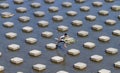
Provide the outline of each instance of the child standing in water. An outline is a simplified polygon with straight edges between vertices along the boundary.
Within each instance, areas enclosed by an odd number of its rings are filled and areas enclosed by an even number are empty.
[[[65,34],[59,37],[57,42],[56,45],[57,47],[59,43],[62,42],[64,43],[64,47],[67,48],[67,46],[65,40],[66,37],[69,37],[67,33],[65,33]]]

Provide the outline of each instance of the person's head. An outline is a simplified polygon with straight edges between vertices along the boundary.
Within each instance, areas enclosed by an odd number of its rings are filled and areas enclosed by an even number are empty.
[[[67,36],[67,33],[63,34],[66,36]]]

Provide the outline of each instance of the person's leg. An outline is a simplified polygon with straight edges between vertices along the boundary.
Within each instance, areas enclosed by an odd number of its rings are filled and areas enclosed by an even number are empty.
[[[56,43],[57,44],[59,44],[61,40],[59,37]]]
[[[57,46],[61,41],[59,39],[56,43]]]
[[[58,47],[59,41],[57,41],[56,44],[56,49]]]
[[[64,47],[67,48],[67,46],[65,42],[64,43]]]
[[[62,40],[58,40],[56,43],[56,47],[57,49],[58,45],[61,41]]]

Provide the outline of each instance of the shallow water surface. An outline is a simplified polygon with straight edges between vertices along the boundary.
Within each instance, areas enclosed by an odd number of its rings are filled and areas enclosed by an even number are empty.
[[[0,0],[0,4],[4,2],[9,3],[10,7],[7,9],[0,9],[0,13],[5,12],[3,11],[8,11],[15,14],[16,15],[11,18],[0,18],[0,24],[1,22],[0,29],[0,51],[2,52],[2,56],[0,58],[0,65],[4,65],[5,69],[4,73],[15,73],[19,71],[21,71],[25,73],[55,73],[60,70],[64,70],[69,72],[70,73],[97,73],[97,71],[104,68],[109,70],[113,73],[119,73],[120,69],[114,68],[113,64],[117,61],[120,61],[120,51],[115,55],[109,55],[105,53],[105,49],[112,47],[117,48],[119,51],[120,45],[120,37],[112,35],[112,31],[116,29],[120,29],[120,25],[119,24],[120,22],[117,17],[118,16],[120,12],[118,11],[113,11],[109,8],[113,5],[120,5],[120,1],[119,0],[115,0],[115,2],[109,3],[108,3],[103,0],[86,0],[86,2],[82,3],[77,3],[73,0],[55,0],[55,2],[51,4],[48,4],[43,1],[45,0],[25,0],[23,4],[14,4],[12,0]],[[45,48],[45,44],[53,42],[54,43],[57,41],[53,38],[60,37],[58,36],[65,34],[56,30],[58,25],[65,25],[69,27],[69,29],[67,32],[70,36],[74,37],[77,41],[73,44],[72,45],[68,45],[68,48],[63,48],[61,49],[59,48],[55,50],[49,50]],[[32,65],[36,64],[39,63],[47,65],[47,69],[41,72],[38,72],[32,69]],[[78,62],[83,62],[87,64],[87,68],[84,70],[80,71],[73,68],[73,64],[77,63]],[[50,58],[57,55],[61,56],[65,58],[65,61],[59,64],[54,64],[56,63],[51,62]],[[104,57],[103,61],[102,61],[98,63],[90,61],[90,56],[95,54],[101,55]],[[10,62],[10,59],[14,57],[20,57],[24,59],[23,63],[19,65],[15,65]],[[33,57],[29,56],[28,52],[34,49],[40,50],[42,51],[42,55],[38,57]],[[15,43],[20,45],[20,50],[18,51],[14,51],[14,52],[7,49],[7,45],[11,44]],[[72,49],[70,48],[74,48],[80,50],[80,55],[76,56],[71,56],[67,54],[67,50]],[[83,47],[83,44],[88,41],[96,43],[96,47],[93,49],[87,49]],[[38,20],[46,20],[49,22],[49,26],[46,28],[42,28],[37,25]],[[36,44],[32,45],[25,43],[25,39],[28,37],[33,37],[37,39],[38,41]],[[110,36],[111,40],[109,42],[105,43],[98,41],[98,37],[103,35]],[[48,39],[41,36],[42,31],[50,31],[54,33],[53,37]],[[20,22],[19,23],[18,18],[24,15],[28,16],[32,19],[29,22],[25,23]],[[13,39],[7,39],[4,34],[8,32],[13,32],[17,33],[17,38]],[[76,19],[81,20],[83,21],[83,25],[79,27],[71,26],[71,22]],[[62,15],[65,19],[61,22],[54,22],[51,17],[55,15]],[[93,24],[98,24],[103,26],[103,30],[98,32],[92,30],[91,28]],[[25,26],[30,26],[34,28],[33,32],[31,33],[25,33],[20,29]],[[85,30],[89,32],[89,35],[86,37],[81,37],[77,36],[77,32],[80,30]],[[34,17],[33,12],[38,10],[46,12],[44,17]],[[117,21],[117,23],[113,26],[109,26],[104,23],[106,19],[113,19]],[[14,23],[14,27],[12,28],[4,28],[2,24],[7,21],[15,22]],[[26,13],[17,13],[15,9],[20,6],[28,8]],[[89,15],[89,14],[97,16],[96,20],[91,22],[86,20],[85,16]],[[109,11],[109,15],[107,16],[99,16],[98,11],[103,9]],[[57,12],[53,12],[53,13],[48,11],[48,7],[50,7],[51,6],[55,6],[59,7],[59,11]],[[103,6],[101,7],[94,7],[91,3],[95,1],[99,1],[103,2]],[[80,11],[79,7],[86,5],[90,7],[90,11],[86,12]],[[79,13],[75,16],[70,16],[66,15],[66,12],[70,10],[78,11],[76,12]],[[41,7],[39,8],[33,8],[29,5],[33,2],[37,2],[41,3]],[[66,1],[70,2],[72,3],[72,7],[66,8],[61,5],[61,4]]]

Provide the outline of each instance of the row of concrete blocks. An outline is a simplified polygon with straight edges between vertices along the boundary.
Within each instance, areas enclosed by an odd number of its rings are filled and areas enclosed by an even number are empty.
[[[20,45],[16,44],[10,44],[9,46],[8,44],[8,49],[12,51],[16,51],[20,49]],[[117,54],[118,53],[118,49],[111,47],[108,48],[104,51],[109,54]],[[92,49],[96,47],[95,43],[91,42],[87,42],[83,44],[84,48]],[[56,44],[54,43],[48,43],[48,45],[47,43],[45,47],[48,49],[53,50],[57,49],[56,48]],[[78,55],[80,52],[81,51],[74,49],[70,49],[72,50],[68,50],[68,54],[74,55]],[[39,52],[38,53],[38,57],[41,53],[41,51],[40,51],[35,50],[31,51],[31,55],[33,52],[33,57],[34,55],[34,53]],[[30,44],[31,44],[31,43],[30,42]]]
[[[37,17],[42,17],[45,16],[45,12],[42,11],[36,11],[34,13],[35,16],[37,16]],[[17,12],[24,13],[24,12],[27,12],[27,8],[24,7],[18,7],[18,8],[16,8],[16,10]],[[59,8],[55,6],[52,6],[47,9],[52,12],[57,12],[59,10]],[[109,15],[109,11],[106,10],[101,10],[98,12],[100,15],[106,16],[106,15]],[[119,11],[120,10],[120,6],[119,5],[114,5],[111,7],[112,10],[114,10],[114,11]],[[80,8],[81,11],[89,11],[90,10],[90,7],[89,6],[82,6]],[[77,15],[77,12],[76,11],[69,11],[66,14],[70,16],[76,16]],[[3,6],[4,9],[6,7],[6,9],[9,4],[6,3],[2,3],[0,5],[1,8]],[[11,16],[9,15],[9,16],[2,16],[6,18],[12,17],[13,14],[11,13]],[[39,3],[33,3],[31,5],[41,5]],[[63,3],[63,4],[66,4],[66,3]],[[10,14],[10,12],[9,13]],[[96,2],[95,2],[96,3]],[[6,5],[7,5],[7,6]],[[37,6],[36,6],[37,7]],[[39,6],[38,7],[39,7]],[[5,14],[5,13],[4,13]],[[8,13],[7,13],[8,14]]]
[[[17,37],[17,33],[13,32],[9,32],[5,34],[6,38],[11,39],[15,39]],[[109,36],[103,35],[99,37],[98,36],[98,40],[102,42],[109,42],[111,38]],[[53,35],[53,33],[49,31],[45,31],[41,33],[41,36],[45,38],[51,38]],[[37,41],[37,39],[32,37],[28,37],[30,38],[26,38],[26,42],[32,44],[36,43]],[[80,30],[82,31],[80,31],[76,34],[78,34],[78,36],[84,37],[88,36],[88,32],[86,31]],[[119,36],[120,36],[120,30],[114,30],[113,33],[114,35]]]
[[[41,27],[47,27],[49,24],[49,22],[44,20],[40,20],[42,21],[38,21],[38,25]],[[27,16],[22,16],[17,19],[21,22],[26,22],[30,21],[31,18]],[[105,21],[105,25],[106,24],[111,26],[116,24],[117,22],[117,21],[112,19],[108,19]],[[81,26],[83,23],[83,21],[79,20],[73,20],[71,23],[72,25],[77,26]],[[63,20],[63,16],[57,15],[55,15],[51,18],[55,21],[62,21]],[[9,12],[3,12],[2,15],[2,17],[8,18],[9,17],[13,17],[11,16],[15,15]],[[96,18],[96,16],[92,15],[87,15],[85,18],[90,21],[94,21]],[[9,22],[8,24],[7,22],[5,26],[8,27],[6,26],[11,27],[13,26],[13,22]],[[66,32],[68,29],[67,25],[65,28],[65,25],[63,29],[65,29]],[[102,30],[102,26],[98,27],[96,28],[101,28]],[[120,15],[118,15],[119,20],[120,19]],[[42,14],[44,14],[43,12]],[[39,11],[38,10],[38,12],[39,12]],[[70,12],[71,12],[71,11],[70,10]],[[41,14],[40,15],[41,17]],[[62,31],[62,30],[61,29],[61,31]],[[63,31],[63,32],[64,32],[65,31]]]
[[[16,11],[20,13],[24,13],[27,12],[27,8],[26,7],[18,7],[18,8],[16,8]],[[50,12],[58,12],[59,11],[59,8],[57,6],[51,6],[48,9]],[[82,6],[80,8],[81,11],[84,11],[87,12],[90,11],[90,7],[89,6]],[[113,11],[120,11],[120,6],[119,5],[113,5],[111,8]],[[34,15],[39,17],[44,16],[46,14],[42,11],[41,12],[35,12]],[[101,10],[99,12],[100,15],[108,15],[109,13],[107,10]],[[0,8],[8,8],[8,6],[9,4],[8,3],[2,3],[0,4]],[[73,16],[77,15],[77,12],[76,11],[69,12],[69,11],[67,12],[68,15]],[[31,6],[34,6],[34,8],[37,7],[37,8],[40,7],[40,4],[39,3],[32,3]],[[65,4],[67,4],[68,2],[65,2],[63,3],[63,6],[65,6]],[[41,14],[41,16],[38,15],[38,13]],[[95,2],[93,4],[98,2]],[[37,6],[36,6],[37,5]],[[67,5],[66,5],[67,6]]]
[[[68,31],[69,27],[68,27],[64,25],[59,25],[57,28],[57,30],[61,32],[65,32]],[[102,25],[94,24],[96,25],[92,25],[91,29],[95,31],[100,31],[104,28],[103,27]],[[38,26],[42,27],[46,27],[50,24],[49,23],[48,21],[40,20],[42,21],[38,21]],[[84,37],[88,36],[89,32],[84,30],[81,30],[80,32],[79,30],[77,34],[80,36]],[[74,20],[70,23],[73,25],[78,26],[80,26],[84,23],[80,20]],[[26,26],[21,29],[25,32],[28,32],[29,33],[33,31],[33,27],[27,26]],[[12,28],[14,25],[14,23],[12,22],[4,22],[3,25],[4,26],[8,28]],[[112,33],[117,36],[120,36],[120,30],[118,29],[115,30],[114,29]],[[45,34],[46,34],[45,38],[47,36],[51,36],[54,34],[52,32],[48,31],[47,30]],[[111,20],[106,20],[106,23],[113,21]],[[115,21],[115,23],[116,23],[116,22]]]
[[[90,58],[90,60],[95,62],[99,62],[103,60],[103,56],[99,55],[92,55]],[[56,63],[60,63],[64,61],[64,58],[59,56],[55,56],[51,58],[51,61]],[[70,49],[69,51],[68,49],[68,54],[74,56],[81,54],[80,53],[80,51],[76,49]],[[106,53],[111,54],[117,54],[118,53],[118,49],[114,48],[107,48],[106,51]],[[33,50],[29,52],[30,55],[36,57],[41,55],[42,54],[41,51],[37,50]],[[21,47],[20,46],[15,44],[12,44],[7,47],[11,50],[15,49],[14,50],[14,51],[17,50],[19,50],[17,49]],[[52,49],[56,49],[56,44],[52,43],[48,43],[50,44],[46,44],[46,48],[54,50]],[[13,57],[12,60],[13,64],[15,61],[15,64],[18,64],[22,62],[24,60],[20,58],[20,62],[16,62],[19,61],[15,59],[17,58],[14,59]],[[115,63],[115,68],[116,66],[120,67],[120,63],[119,65],[120,62],[119,61]],[[90,46],[91,43],[87,42],[87,44],[89,44]],[[86,45],[86,43],[84,44]],[[19,59],[18,57],[17,59]],[[92,44],[92,45],[93,45],[94,44]]]
[[[118,53],[118,49],[110,47],[111,48],[107,48],[105,51],[106,53],[111,54],[113,55]],[[8,49],[14,51],[16,51],[20,49],[20,45],[16,44],[10,44],[9,46],[8,44]],[[97,55],[92,55],[90,59],[93,61],[100,62],[102,59],[103,61],[103,56]],[[36,57],[41,55],[43,53],[41,51],[37,50],[31,50],[29,53],[30,55]],[[80,51],[76,49],[70,49],[69,51],[68,49],[68,54],[74,56],[81,54],[80,53]],[[50,44],[46,44],[46,48],[51,50],[55,50],[56,48],[56,44],[52,43],[48,43]],[[87,48],[94,48],[95,46],[95,44],[91,42],[86,42],[85,44],[84,42],[84,47]],[[1,54],[2,56],[2,53]]]
[[[111,73],[111,71],[107,69],[101,69],[97,72],[100,73]],[[70,73],[64,70],[61,70],[55,73]],[[16,72],[19,73],[24,73],[22,72]]]
[[[79,70],[83,70],[87,68],[87,64],[83,62],[78,62],[73,65],[74,68]],[[46,69],[46,65],[38,63],[38,64],[33,65],[33,69],[38,71],[42,71]],[[63,62],[64,60],[64,58],[59,56],[55,56],[51,58],[51,61],[58,64],[59,63]],[[15,64],[19,64],[23,63],[24,60],[22,58],[18,57],[15,57],[10,60],[10,61]],[[97,72],[101,73],[111,73],[111,71],[106,69],[102,69]],[[120,68],[120,61],[118,61],[114,63],[114,67],[119,68]],[[93,59],[94,61],[95,57],[101,58],[100,57],[99,55],[99,57],[96,55],[92,56],[91,55],[91,59]],[[5,70],[4,66],[0,66],[0,71],[4,71]],[[59,72],[58,71],[58,73],[59,73]]]
[[[43,27],[47,27],[49,24],[49,22],[44,20],[40,20],[39,22],[38,20],[38,24],[37,22],[38,26]],[[80,20],[73,20],[71,23],[72,25],[77,26],[82,26],[83,24],[84,23]],[[96,24],[93,26],[92,25],[92,29],[98,31],[102,30],[103,28],[103,26]],[[12,22],[4,22],[3,25],[4,26],[8,28],[12,28],[14,25],[14,23]],[[68,27],[63,25],[62,26],[65,31],[67,31],[68,29]],[[111,20],[109,19],[105,21],[107,21],[107,22]],[[63,30],[59,30],[61,31],[65,32]],[[31,28],[32,28],[32,27],[31,26]]]
[[[109,54],[113,54],[113,55],[118,53],[118,49],[111,47],[108,48],[104,51]],[[87,42],[83,44],[84,48],[92,49],[95,48],[96,44],[95,46],[95,43],[91,42]],[[56,48],[56,44],[52,43],[48,43],[50,44],[46,44],[46,48],[51,50],[55,50]],[[68,53],[72,55],[76,55],[80,53],[81,52],[77,52],[79,51],[74,49],[72,50],[68,50]]]
[[[97,7],[101,7],[104,4],[101,2],[100,1],[96,1],[92,3],[92,5]],[[33,8],[38,8],[41,7],[41,4],[37,2],[31,3],[31,7],[33,7]],[[62,4],[63,7],[71,7],[72,6],[72,3],[71,2],[64,2]],[[2,3],[0,4],[0,8],[9,8],[9,4],[8,3]],[[14,3],[16,3],[16,4],[22,4],[24,2],[24,0],[14,0]],[[54,1],[48,0],[47,1],[45,0],[45,2],[47,2],[47,3],[54,3]],[[85,1],[76,0],[77,3],[81,3]],[[110,2],[110,1],[107,1],[107,2]],[[85,9],[88,9],[88,8],[85,8]],[[112,0],[111,2],[113,2]],[[106,1],[106,0],[105,0]],[[115,10],[116,10],[116,9]]]
[[[2,12],[1,15],[3,18],[10,18],[14,16],[14,14],[10,12]],[[45,16],[45,12],[41,11],[36,11],[32,14],[34,14],[34,16],[41,17]],[[63,20],[64,19],[63,16],[59,15],[56,15],[51,18],[55,21],[59,21],[59,22]],[[21,16],[20,18],[19,16],[19,21],[23,22],[27,22],[30,21],[30,17],[26,16]],[[85,18],[90,21],[92,21],[96,20],[96,16],[94,15],[87,15]],[[68,10],[66,14],[70,16],[76,16],[78,13],[75,11],[70,10],[69,12]],[[100,15],[104,15],[105,16],[109,14],[109,12],[105,10],[101,10],[98,12]],[[19,10],[22,12],[24,12],[25,9],[26,8],[20,7],[16,9],[19,11]],[[120,19],[120,16],[117,17]],[[20,10],[22,9],[24,9],[24,10]],[[115,23],[115,20],[114,21]],[[112,22],[113,22],[113,21],[112,20]],[[108,24],[109,24],[109,23],[108,22]],[[111,23],[111,25],[112,25],[112,24]]]

